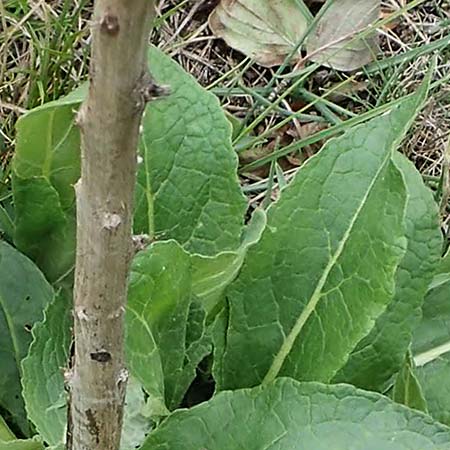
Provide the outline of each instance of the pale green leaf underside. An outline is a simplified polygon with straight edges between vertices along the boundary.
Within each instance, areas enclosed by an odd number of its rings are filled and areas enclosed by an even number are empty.
[[[80,169],[80,160],[79,156],[80,140],[79,131],[74,123],[74,110],[78,105],[76,97],[69,102],[64,98],[58,101],[49,103],[32,111],[20,118],[17,124],[17,143],[13,163],[13,191],[16,210],[15,219],[16,223],[14,240],[17,247],[35,261],[50,281],[55,281],[70,270],[74,264],[75,232],[75,196],[73,187],[79,177]]]
[[[24,433],[29,433],[21,391],[20,378],[22,374],[21,361],[26,355],[32,338],[29,331],[35,322],[41,320],[45,307],[53,297],[53,290],[36,266],[26,257],[4,242],[0,242],[0,359],[1,363],[0,378],[0,406],[10,413],[15,423],[19,425]]]
[[[268,224],[260,242],[249,250],[240,275],[227,292],[230,309],[229,322],[218,382],[220,388],[250,387],[282,375],[304,380],[329,381],[345,363],[355,346],[372,328],[377,317],[383,312],[394,294],[394,274],[405,251],[404,224],[406,194],[402,177],[390,160],[392,152],[404,135],[415,115],[419,98],[411,97],[388,113],[349,131],[343,136],[327,143],[323,150],[300,170],[294,181],[284,190],[281,199],[268,211]]]
[[[299,383],[293,380],[281,378],[267,386],[220,393],[210,401],[190,410],[174,412],[144,443],[142,450],[287,450],[320,450],[324,449],[345,450],[450,450],[450,429],[433,421],[430,417],[397,404],[380,395],[359,390],[347,385],[324,385],[317,383]]]
[[[399,370],[412,338],[412,333],[420,321],[423,300],[439,261],[442,244],[442,236],[439,225],[439,212],[431,192],[424,184],[420,175],[414,167],[404,156],[396,152],[394,162],[403,174],[408,194],[406,217],[406,236],[408,240],[407,250],[396,272],[395,287],[395,295],[385,311],[377,320],[371,333],[361,341],[353,352],[348,362],[335,378],[336,382],[346,382],[365,389],[383,391],[393,374]]]
[[[44,446],[42,441],[40,437],[36,436],[31,439],[17,440],[9,441],[5,442],[0,440],[0,450],[44,450]]]
[[[295,50],[305,34],[312,17],[303,0],[279,0],[275,2],[271,0],[222,0],[210,16],[209,24],[215,35],[224,39],[227,44],[254,59],[260,64],[268,67],[281,64],[288,55]],[[292,60],[295,62],[300,56],[299,50]]]
[[[327,3],[323,6],[328,8],[320,18],[307,42],[307,50],[311,60],[338,70],[349,71],[355,70],[372,61],[377,53],[376,35],[373,31],[369,36],[360,37],[362,32],[366,32],[369,25],[375,24],[379,17],[381,4],[380,0],[334,0],[331,4]]]
[[[0,441],[8,441],[15,440],[15,436],[6,423],[3,417],[1,415],[0,417]]]
[[[150,431],[152,427],[152,422],[145,414],[145,399],[144,392],[140,383],[133,377],[129,377],[127,384],[127,390],[124,409],[123,426],[121,439],[120,450],[135,450],[144,441],[146,436]]]
[[[266,225],[266,216],[264,210],[256,210],[253,214],[251,221],[244,232],[242,241],[238,249],[233,252],[229,251],[220,253],[211,257],[196,254],[192,255],[192,287],[193,291],[197,296],[208,314],[214,312],[221,303],[226,288],[234,279],[238,273],[242,265],[249,248],[259,241]]]
[[[159,401],[166,404],[169,409],[177,407],[195,374],[193,367],[209,348],[202,340],[204,331],[204,315],[200,303],[198,306],[201,317],[197,323],[193,322],[194,329],[188,327],[192,302],[195,298],[192,293],[191,257],[176,241],[157,242],[135,256],[131,269],[126,319],[127,329],[127,355],[128,365],[132,374],[139,379],[146,391],[153,397],[152,402]],[[198,319],[198,313],[193,318]]]
[[[66,406],[67,396],[64,386],[63,370],[68,367],[69,349],[72,338],[71,334],[72,322],[72,308],[70,294],[61,291],[46,309],[43,322],[36,324],[32,331],[33,339],[28,355],[22,362],[23,374],[22,382],[24,399],[28,416],[45,442],[51,446],[64,443],[67,417],[67,410]]]

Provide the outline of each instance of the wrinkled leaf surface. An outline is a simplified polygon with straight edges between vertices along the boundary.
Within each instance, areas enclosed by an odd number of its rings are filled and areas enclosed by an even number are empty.
[[[397,404],[378,394],[362,391],[347,385],[324,385],[317,383],[299,383],[291,379],[279,379],[264,388],[260,387],[220,393],[210,401],[189,410],[175,412],[144,443],[141,450],[197,450],[201,449],[216,450],[320,450],[324,449],[343,450],[445,450],[450,449],[450,429],[433,421],[430,417]]]

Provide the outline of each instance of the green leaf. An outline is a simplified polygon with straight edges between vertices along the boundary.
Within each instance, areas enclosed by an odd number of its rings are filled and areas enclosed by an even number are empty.
[[[371,333],[358,344],[346,365],[335,378],[335,382],[346,382],[365,389],[383,391],[391,378],[400,368],[412,338],[412,333],[420,321],[421,309],[426,292],[439,263],[442,244],[442,236],[439,223],[439,212],[431,192],[424,184],[420,175],[411,163],[397,152],[394,156],[394,162],[403,175],[408,195],[406,214],[406,236],[408,240],[407,250],[396,272],[395,295],[385,311],[377,320]]]
[[[133,450],[139,447],[141,443],[145,440],[146,435],[150,432],[152,425],[150,418],[145,415],[145,398],[142,386],[134,377],[129,377],[127,384],[127,389],[124,410],[123,426],[121,439],[120,450]]]
[[[179,377],[176,385],[175,396],[178,404],[180,403],[196,375],[196,370],[201,361],[212,352],[211,336],[207,333],[206,322],[206,313],[202,305],[198,300],[195,299],[191,302],[186,329],[185,352],[185,356],[183,370]]]
[[[7,209],[0,204],[0,232],[4,237],[7,240],[12,242],[14,235],[14,223],[12,218]]]
[[[33,340],[27,356],[22,362],[23,375],[22,379],[23,393],[28,417],[34,424],[38,432],[49,446],[53,446],[65,443],[65,433],[67,418],[67,396],[64,387],[64,368],[68,368],[69,349],[72,339],[72,323],[71,294],[61,291],[48,306],[44,314],[44,320],[33,327]]]
[[[442,423],[450,426],[450,354],[447,353],[424,365],[416,369],[416,375],[421,385],[428,406],[428,410],[431,416]]]
[[[376,319],[385,309],[394,294],[394,274],[405,252],[404,221],[406,194],[402,177],[391,161],[392,152],[404,136],[423,96],[409,98],[386,114],[350,130],[343,136],[327,143],[319,154],[305,164],[291,184],[285,188],[279,201],[269,209],[267,226],[260,243],[250,248],[239,276],[227,292],[230,310],[222,368],[217,381],[221,389],[252,386],[273,380],[276,376],[290,376],[302,380],[329,381],[344,365],[355,346],[372,328]]]
[[[20,384],[21,370],[21,361],[26,355],[32,339],[30,331],[34,323],[42,319],[44,309],[53,297],[53,290],[36,266],[26,257],[5,242],[0,242],[0,358],[2,370],[0,372],[0,406],[5,409],[12,415],[13,421],[19,425],[25,435],[28,435],[29,429],[25,413]]]
[[[223,306],[221,303],[226,288],[236,277],[242,265],[248,249],[259,241],[266,225],[266,215],[263,210],[259,209],[254,212],[250,222],[243,234],[242,241],[239,248],[235,251],[226,251],[210,257],[196,254],[192,255],[192,261],[193,271],[192,275],[193,291],[199,298],[203,306],[208,314],[214,313],[219,306]]]
[[[48,307],[45,312],[43,322],[38,323],[34,326],[32,331],[34,339],[30,347],[29,354],[22,362],[23,372],[23,393],[29,419],[33,422],[44,441],[52,447],[64,447],[67,418],[66,392],[64,386],[63,368],[66,367],[71,339],[71,328],[72,322],[71,303],[67,294],[61,292]],[[136,448],[145,438],[151,427],[151,420],[144,415],[145,397],[140,383],[131,376],[128,381],[124,413],[124,422],[121,446],[121,450],[130,450]]]
[[[324,385],[317,383],[299,383],[293,380],[281,378],[266,386],[220,393],[211,400],[189,410],[176,411],[143,443],[142,450],[197,450],[201,449],[216,450],[311,450],[322,449],[345,450],[442,450],[450,448],[450,430],[443,425],[436,423],[428,416],[395,403],[380,395],[359,390],[347,385]]]
[[[58,101],[49,103],[33,110],[20,118],[17,124],[17,141],[13,164],[13,178],[12,182],[16,215],[14,240],[17,247],[36,262],[49,280],[53,282],[70,271],[74,264],[75,250],[75,195],[73,187],[79,178],[80,170],[80,158],[79,154],[80,140],[79,131],[74,123],[75,109],[80,99],[69,96]]]
[[[128,293],[127,316],[127,354],[128,364],[132,374],[140,380],[147,392],[156,398],[164,396],[168,408],[175,408],[181,399],[176,395],[178,381],[184,365],[186,329],[191,301],[191,276],[190,257],[174,240],[154,244],[144,251],[137,254],[132,265]],[[164,378],[164,386],[161,385]]]
[[[268,67],[282,64],[288,55],[298,49],[291,62],[296,63],[301,57],[300,51],[297,47],[305,35],[312,18],[311,13],[302,0],[279,0],[275,2],[270,0],[222,0],[209,17],[209,25],[215,35],[225,40],[228,45],[240,51],[262,65]]]
[[[447,270],[448,255],[441,260],[441,264],[426,296],[423,308],[423,319],[415,331],[412,348],[416,366],[415,373],[421,385],[428,407],[429,412],[433,417],[442,422],[450,425],[450,301],[450,274]]]
[[[393,390],[393,400],[411,408],[419,410],[419,411],[428,412],[427,402],[424,397],[422,389],[418,380],[414,372],[413,362],[410,354],[408,353],[405,359],[403,366],[397,375]]]
[[[231,127],[216,97],[205,90],[177,64],[156,48],[150,48],[149,59],[152,73],[156,80],[171,87],[171,95],[167,98],[150,103],[144,115],[142,138],[139,152],[144,162],[139,166],[136,199],[135,232],[175,239],[191,252],[210,255],[226,250],[234,250],[239,246],[246,206],[246,202],[240,188],[236,172],[237,166],[237,157],[231,145]]]
[[[0,416],[0,441],[4,441],[2,442],[8,441],[15,440],[15,436],[14,434],[9,428],[2,416]]]
[[[308,37],[307,50],[311,60],[338,70],[353,71],[372,61],[376,56],[378,50],[376,38],[376,34],[373,28],[370,34],[366,34],[370,25],[375,24],[380,15],[381,2],[377,0],[334,0],[331,4],[327,2],[322,8],[327,8],[318,21],[312,34]]]
[[[44,446],[40,436],[36,436],[31,439],[22,440],[2,441],[0,439],[0,450],[44,450]]]
[[[131,271],[127,317],[127,338],[128,360],[131,372],[141,381],[145,389],[154,397],[153,402],[161,405],[163,397],[169,409],[177,408],[195,375],[196,369],[201,360],[211,352],[211,339],[206,330],[207,312],[212,313],[222,298],[225,288],[232,282],[241,266],[247,249],[258,240],[265,225],[265,215],[262,211],[254,214],[251,222],[244,233],[242,242],[238,250],[219,253],[213,257],[188,254],[176,241],[157,242],[147,249],[135,256]],[[164,388],[161,382],[164,377]],[[153,404],[156,410],[161,409]]]
[[[152,73],[158,81],[170,84],[172,95],[151,103],[145,113],[140,151],[143,162],[139,165],[134,223],[135,233],[147,233],[155,237],[174,238],[192,252],[211,255],[227,250],[235,250],[239,247],[243,224],[246,202],[241,192],[236,172],[237,157],[231,145],[231,126],[214,95],[205,90],[177,64],[156,48],[151,48],[149,54]],[[76,111],[87,92],[87,85],[83,85],[68,96],[35,109],[21,117],[17,125],[17,143],[13,166],[13,191],[16,208],[16,227],[14,240],[19,249],[36,261],[49,280],[53,282],[70,273],[74,266],[75,244],[75,196],[73,187],[80,175],[80,133],[74,123]]]
[[[72,323],[71,304],[68,293],[60,292],[46,310],[44,316],[44,320],[34,326],[32,332],[34,339],[30,347],[29,354],[22,362],[23,372],[22,384],[24,397],[28,416],[45,442],[52,447],[64,446],[66,431],[67,416],[66,393],[64,386],[63,370],[67,365],[71,340],[71,329]],[[126,450],[133,449],[143,441],[151,426],[151,420],[144,415],[145,397],[140,383],[131,376],[127,385],[124,415],[124,424],[121,449]]]
[[[22,178],[16,174],[13,176],[15,209],[16,213],[14,242],[18,249],[35,261],[51,282],[54,282],[73,268],[75,253],[75,218],[73,214],[66,214],[61,207],[58,194],[48,180],[43,177]]]
[[[450,275],[445,273],[436,275],[426,296],[423,308],[423,318],[419,325],[415,330],[412,349],[416,365],[421,366],[437,358],[441,355],[450,351]]]
[[[75,111],[73,102],[76,98],[71,101],[68,97],[45,105],[36,109],[21,117],[17,124],[17,143],[13,167],[16,174],[23,178],[41,177],[47,180],[57,191],[62,209],[66,211],[75,208],[75,194],[73,186],[78,180],[80,172],[80,160],[79,156],[80,140],[79,131],[75,125],[74,120]]]

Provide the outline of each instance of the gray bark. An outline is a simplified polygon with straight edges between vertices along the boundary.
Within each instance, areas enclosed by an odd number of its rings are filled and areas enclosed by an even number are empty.
[[[154,0],[96,0],[92,25],[92,46],[89,93],[77,116],[82,138],[82,161],[81,178],[76,186],[77,208],[77,246],[74,303],[74,322],[75,356],[69,379],[70,400],[67,447],[72,450],[114,450],[119,449],[127,374],[124,364],[124,316],[129,265],[133,251],[131,238],[133,193],[135,184],[136,154],[140,122],[145,105],[155,88],[147,71],[147,44],[154,8]]]

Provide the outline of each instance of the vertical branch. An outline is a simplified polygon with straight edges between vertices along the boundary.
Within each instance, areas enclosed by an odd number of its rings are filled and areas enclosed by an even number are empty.
[[[127,373],[124,367],[124,317],[127,279],[132,251],[131,229],[132,225],[132,202],[135,183],[136,155],[140,122],[146,101],[155,88],[147,71],[146,52],[154,7],[154,0],[95,0],[92,30],[92,49],[89,94],[77,117],[82,137],[82,159],[81,178],[76,186],[77,208],[77,246],[74,303],[75,360],[69,377],[70,403],[67,445],[72,450],[115,450],[119,448]]]

